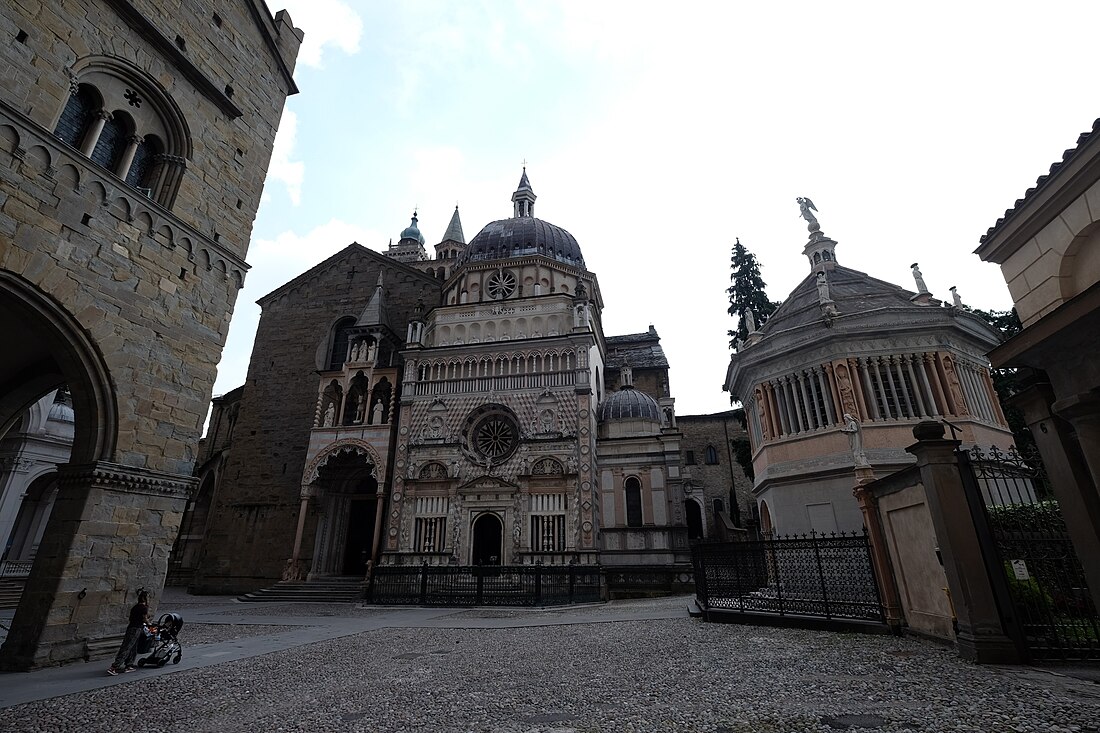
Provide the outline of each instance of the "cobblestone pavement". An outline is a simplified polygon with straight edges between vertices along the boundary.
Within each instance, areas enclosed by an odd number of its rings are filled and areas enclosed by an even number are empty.
[[[952,649],[921,640],[705,623],[685,617],[615,621],[633,609],[642,614],[685,608],[684,598],[660,601],[626,602],[560,612],[475,610],[437,617],[416,628],[382,628],[244,659],[168,674],[139,672],[121,676],[109,687],[0,709],[1,731],[471,731],[491,733],[553,733],[629,731],[711,731],[715,733],[823,731],[1100,731],[1100,685],[1029,668],[980,667],[959,660]],[[495,628],[461,628],[503,614],[509,624]],[[514,626],[526,616],[550,624],[555,613],[567,621],[558,625]],[[290,620],[292,604],[278,610]],[[592,622],[573,623],[586,614]]]

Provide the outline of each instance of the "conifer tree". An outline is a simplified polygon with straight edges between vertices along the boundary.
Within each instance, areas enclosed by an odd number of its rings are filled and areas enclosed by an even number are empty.
[[[731,262],[731,286],[727,289],[730,303],[728,313],[739,319],[737,329],[727,332],[731,339],[729,347],[733,348],[737,339],[746,340],[748,335],[748,330],[743,312],[751,309],[757,330],[761,327],[780,304],[770,300],[765,292],[766,284],[762,279],[759,265],[754,255],[740,243],[739,237],[732,249]]]

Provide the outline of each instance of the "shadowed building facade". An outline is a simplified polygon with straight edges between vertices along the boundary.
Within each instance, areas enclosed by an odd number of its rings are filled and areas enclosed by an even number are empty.
[[[656,331],[605,338],[601,320],[603,300],[596,275],[587,269],[579,244],[567,230],[534,217],[535,195],[525,171],[512,197],[513,217],[489,223],[467,243],[456,208],[433,258],[428,258],[417,215],[384,254],[354,244],[260,300],[262,314],[228,462],[217,487],[191,589],[201,592],[247,592],[282,579],[364,578],[370,564],[445,565],[603,564],[616,566],[624,583],[649,567],[690,569],[678,432],[665,359]]]
[[[202,427],[235,299],[248,267],[244,259],[284,98],[296,90],[291,74],[302,35],[283,12],[273,16],[260,0],[210,4],[187,0],[166,5],[148,0],[74,0],[63,3],[24,2],[1,5],[0,88],[0,329],[13,347],[0,358],[0,437],[33,423],[40,399],[63,385],[71,396],[72,428],[71,458],[56,471],[56,496],[36,547],[29,579],[0,655],[2,668],[21,669],[91,657],[116,634],[139,586],[158,592],[166,571],[168,554],[193,485],[194,449]]]

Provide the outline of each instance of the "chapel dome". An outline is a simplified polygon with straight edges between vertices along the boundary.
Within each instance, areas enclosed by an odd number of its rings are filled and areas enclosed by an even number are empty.
[[[495,221],[488,224],[472,239],[460,257],[459,264],[477,261],[501,259],[537,254],[547,256],[565,264],[581,267],[585,266],[580,248],[575,238],[563,228],[534,217],[525,216]]]
[[[418,228],[418,220],[416,212],[412,215],[410,226],[401,231],[400,240],[411,239],[418,241],[421,245],[425,244],[426,240]]]
[[[630,385],[623,385],[619,390],[608,395],[600,405],[598,409],[598,418],[599,422],[626,420],[648,420],[660,422],[660,409],[656,400],[646,393],[636,389]]]

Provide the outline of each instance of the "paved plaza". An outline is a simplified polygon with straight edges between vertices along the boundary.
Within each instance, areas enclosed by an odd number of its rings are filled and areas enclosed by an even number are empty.
[[[191,597],[170,590],[156,603],[158,612],[179,611],[187,621],[180,637],[185,646],[182,663],[111,677],[104,674],[110,660],[0,677],[0,731],[217,731],[455,731],[549,733],[623,731],[711,731],[718,733],[809,731],[1100,731],[1100,684],[1037,668],[980,667],[959,660],[950,648],[922,640],[706,623],[687,617],[687,598],[627,601],[565,609],[476,609],[364,608],[349,604],[244,604],[228,598]]]

